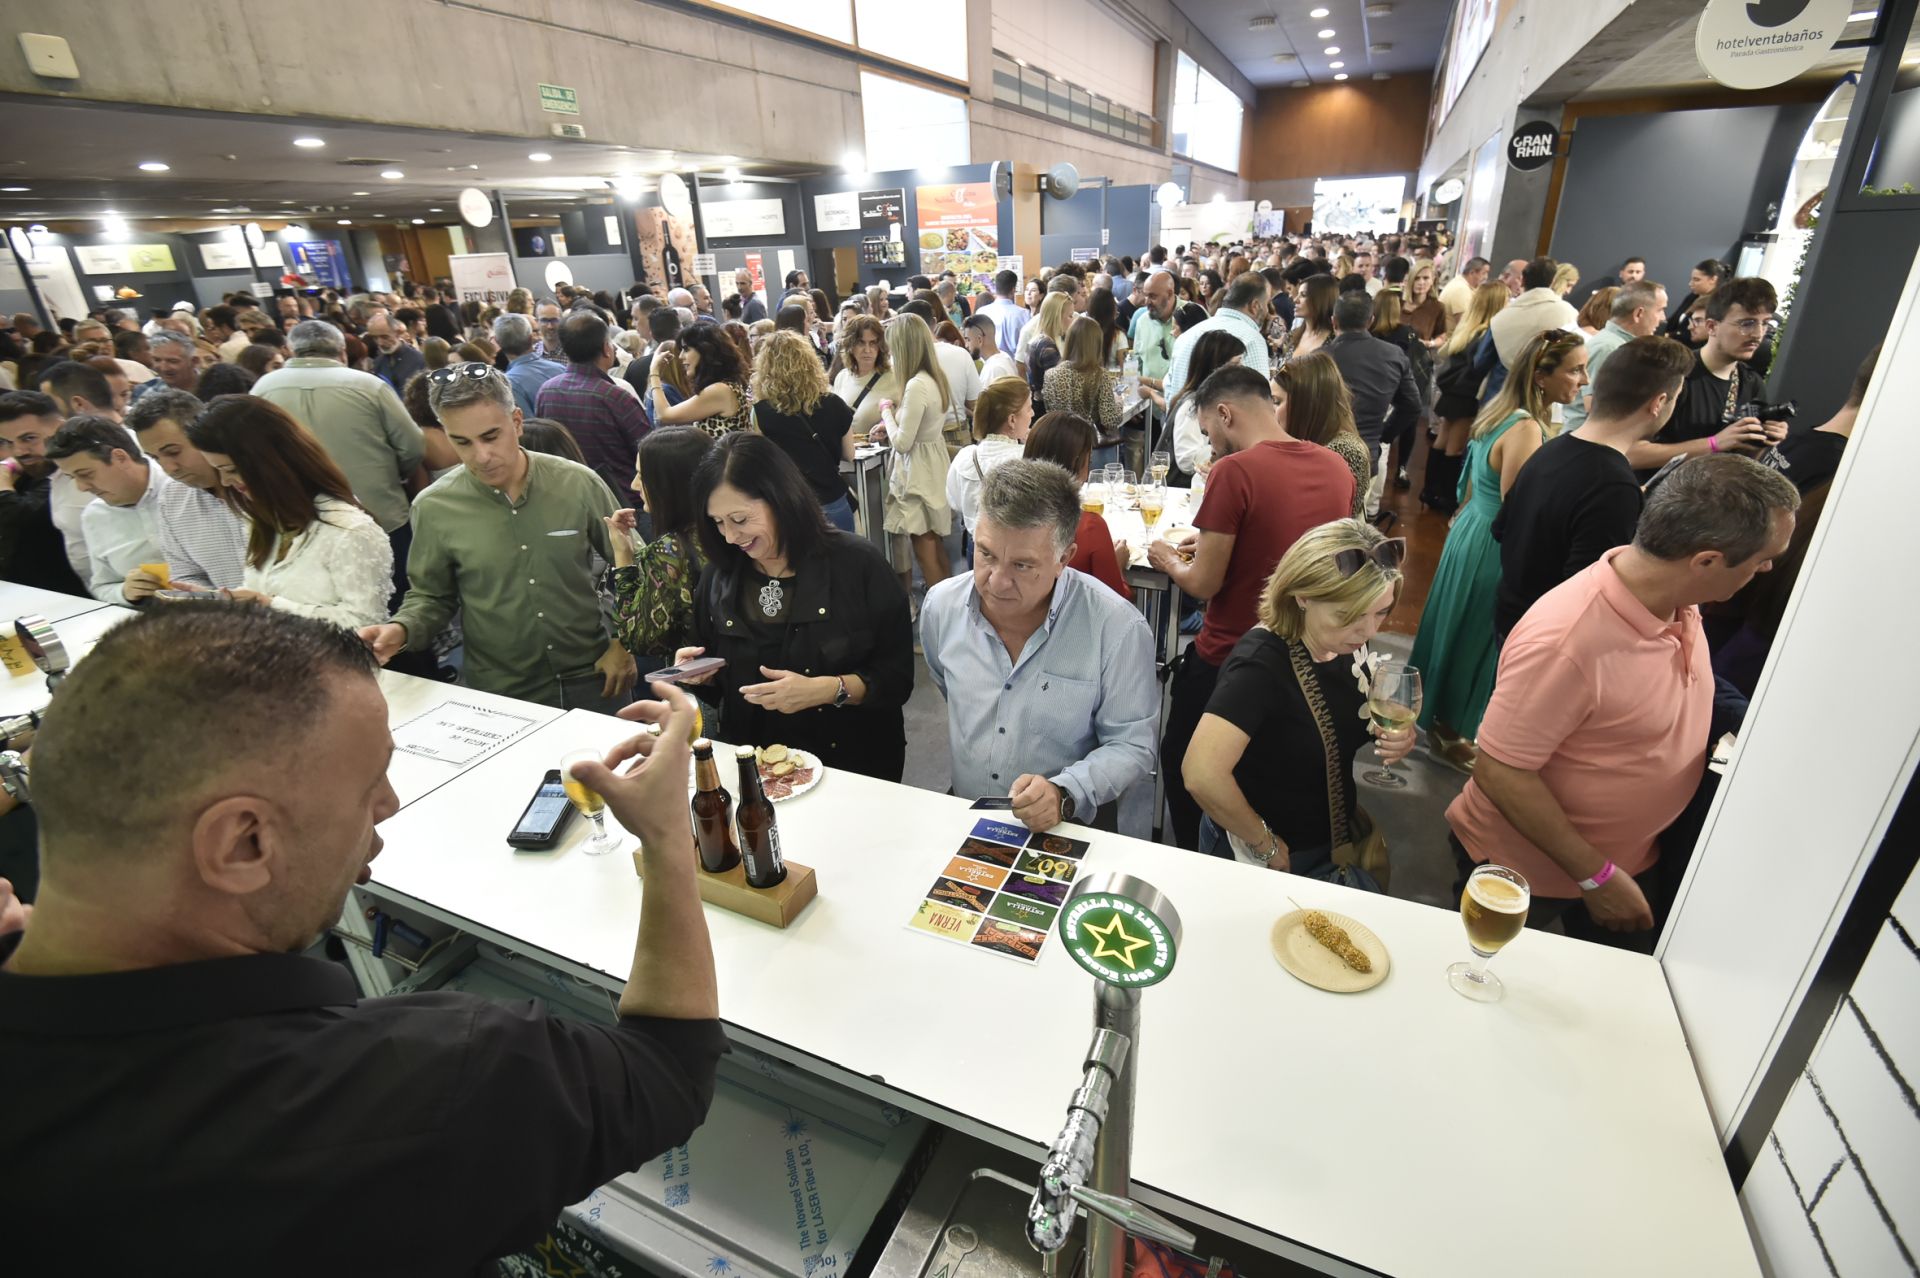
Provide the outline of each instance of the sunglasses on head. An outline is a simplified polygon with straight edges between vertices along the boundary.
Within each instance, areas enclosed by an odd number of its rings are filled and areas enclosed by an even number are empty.
[[[429,383],[446,384],[460,378],[475,380],[483,380],[494,371],[491,365],[470,361],[444,366],[428,373]]]
[[[1407,540],[1402,537],[1385,540],[1370,550],[1354,548],[1337,551],[1333,558],[1334,566],[1342,578],[1351,577],[1370,562],[1385,572],[1398,572],[1406,557]]]

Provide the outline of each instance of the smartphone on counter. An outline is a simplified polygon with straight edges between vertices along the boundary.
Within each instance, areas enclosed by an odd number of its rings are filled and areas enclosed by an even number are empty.
[[[519,818],[507,839],[508,844],[516,849],[539,850],[550,847],[564,830],[575,811],[565,792],[562,775],[557,768],[548,771],[536,792]]]
[[[677,684],[702,677],[725,668],[727,659],[715,657],[704,657],[651,672],[642,677],[642,687],[655,682],[664,682]]]

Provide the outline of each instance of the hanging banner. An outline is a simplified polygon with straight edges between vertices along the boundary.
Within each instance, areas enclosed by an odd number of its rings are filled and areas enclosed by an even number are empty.
[[[516,286],[511,257],[505,253],[453,254],[448,258],[450,278],[461,302],[472,300],[485,304],[502,303]]]
[[[1778,85],[1809,71],[1829,53],[1840,36],[1854,7],[1851,0],[1710,0],[1701,13],[1696,30],[1696,55],[1705,72],[1722,85],[1748,91]]]
[[[916,199],[921,269],[929,277],[952,271],[960,294],[990,292],[999,257],[998,206],[991,182],[923,186],[916,189]]]

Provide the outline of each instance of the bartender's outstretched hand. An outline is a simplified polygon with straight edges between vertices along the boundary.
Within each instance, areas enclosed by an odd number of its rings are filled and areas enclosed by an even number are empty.
[[[665,846],[675,837],[691,838],[691,821],[686,788],[690,765],[690,740],[695,720],[695,704],[688,694],[670,684],[656,682],[650,686],[659,700],[633,702],[619,710],[620,718],[658,726],[658,735],[642,732],[613,748],[601,763],[580,762],[571,766],[572,775],[602,795],[620,825],[638,835],[645,844]],[[620,768],[634,758],[640,761],[622,774]]]

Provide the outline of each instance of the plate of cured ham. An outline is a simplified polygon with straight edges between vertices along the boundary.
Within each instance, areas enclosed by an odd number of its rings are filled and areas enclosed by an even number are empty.
[[[819,759],[806,751],[777,744],[756,749],[756,754],[762,787],[769,800],[777,803],[805,794],[818,784],[825,770]]]

